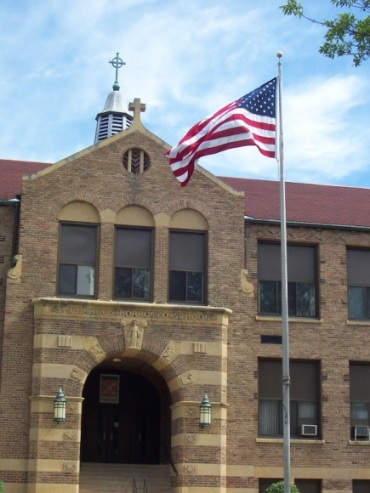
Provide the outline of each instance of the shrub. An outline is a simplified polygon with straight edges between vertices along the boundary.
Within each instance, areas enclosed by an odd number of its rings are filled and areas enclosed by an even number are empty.
[[[280,481],[270,485],[266,490],[266,493],[284,493],[284,481]],[[300,493],[298,488],[293,484],[291,484],[290,487],[290,493]]]

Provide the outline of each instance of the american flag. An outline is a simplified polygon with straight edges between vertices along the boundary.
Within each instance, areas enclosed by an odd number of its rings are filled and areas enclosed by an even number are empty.
[[[182,186],[186,186],[192,176],[196,162],[201,157],[218,153],[228,149],[251,145],[255,145],[264,156],[275,157],[276,143],[276,94],[277,78],[274,78],[246,95],[227,105],[193,126],[179,142],[179,143],[167,152],[171,169],[174,175]]]

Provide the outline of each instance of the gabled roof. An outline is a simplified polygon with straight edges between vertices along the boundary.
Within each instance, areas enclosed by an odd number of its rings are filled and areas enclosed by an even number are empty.
[[[23,161],[4,159],[0,159],[0,200],[7,200],[12,199],[21,194],[22,180],[22,176],[35,173],[50,165],[50,163],[33,162],[29,161]]]
[[[292,222],[315,225],[361,227],[370,228],[370,189],[340,186],[293,183],[287,182],[285,187],[286,203],[286,213],[287,223]],[[230,186],[245,193],[245,215],[251,219],[267,221],[280,221],[280,183],[276,181],[219,177]]]
[[[340,186],[304,184],[286,182],[286,211],[288,223],[297,223],[321,226],[338,226],[370,228],[370,189]],[[252,220],[276,222],[280,220],[280,185],[278,181],[272,181],[240,178],[218,177],[224,182],[236,190],[244,192],[245,196],[245,216]],[[48,163],[0,159],[0,200],[9,200],[21,194],[22,176],[39,172],[52,164]]]

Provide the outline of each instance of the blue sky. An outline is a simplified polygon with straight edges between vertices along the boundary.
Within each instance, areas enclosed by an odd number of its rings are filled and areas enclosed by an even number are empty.
[[[331,60],[317,53],[325,30],[304,20],[284,16],[279,8],[284,0],[186,0],[32,0],[2,0],[0,6],[0,110],[0,158],[55,162],[91,145],[94,139],[96,114],[101,110],[114,81],[114,70],[109,62],[118,51],[126,64],[119,72],[121,91],[127,103],[138,97],[147,105],[142,120],[145,127],[173,146],[192,125],[223,105],[240,97],[277,75],[277,51],[282,51],[283,95],[284,161],[286,181],[290,181],[370,187],[370,128],[369,121],[370,99],[370,60],[357,69],[350,58]],[[278,180],[278,166],[275,160],[262,157],[254,146],[229,151],[200,160],[200,164],[213,174]],[[308,13],[319,18],[329,17],[338,11],[326,0],[301,0],[309,8]]]

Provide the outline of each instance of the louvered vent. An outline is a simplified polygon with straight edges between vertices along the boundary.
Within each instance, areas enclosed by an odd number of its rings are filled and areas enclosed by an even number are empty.
[[[150,160],[148,154],[144,151],[137,148],[128,150],[123,157],[123,164],[125,169],[129,172],[135,174],[140,174],[148,170],[150,166]]]
[[[112,136],[127,128],[131,125],[132,121],[132,116],[125,113],[106,113],[98,116],[97,131],[97,136],[94,142],[100,142],[100,141]]]

